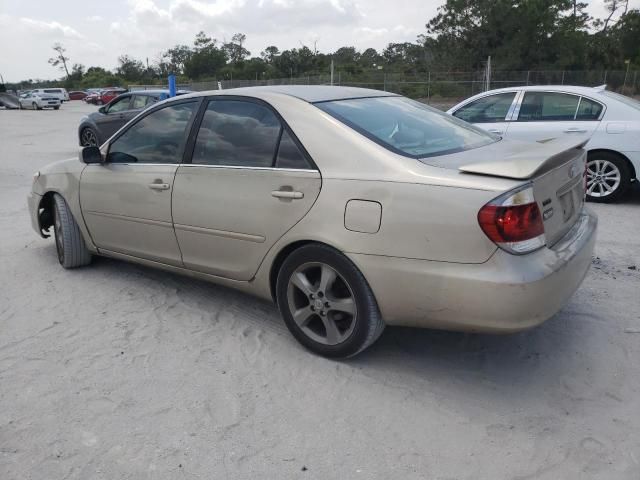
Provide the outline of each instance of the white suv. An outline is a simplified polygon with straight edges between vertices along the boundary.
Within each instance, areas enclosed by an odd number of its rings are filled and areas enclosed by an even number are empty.
[[[543,141],[559,137],[575,137],[577,143],[583,138],[589,141],[586,146],[588,153],[587,172],[587,196],[590,200],[600,202],[611,202],[619,199],[633,182],[640,178],[640,102],[631,98],[607,91],[604,86],[594,88],[570,86],[528,86],[488,91],[470,98],[451,108],[448,113],[458,118],[474,124],[492,133],[506,138],[527,141]]]
[[[57,111],[60,107],[61,103],[60,99],[52,95],[39,93],[35,91],[23,94],[19,97],[19,109],[29,109],[40,110],[44,108],[52,108]]]
[[[45,95],[49,97],[53,96],[59,99],[61,103],[69,100],[69,96],[67,91],[63,88],[47,88],[43,89],[35,89],[30,93],[35,93],[41,95]]]

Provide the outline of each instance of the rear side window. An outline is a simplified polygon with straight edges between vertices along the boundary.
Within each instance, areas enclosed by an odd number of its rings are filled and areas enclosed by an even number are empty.
[[[153,97],[140,95],[135,95],[133,101],[132,109],[142,109],[153,102]]]
[[[518,121],[561,121],[574,120],[578,106],[579,100],[578,96],[569,94],[550,92],[526,92],[521,106]]]
[[[603,109],[603,107],[600,103],[596,102],[584,97],[582,97],[580,101],[576,117],[576,120],[598,120]]]
[[[232,100],[214,100],[209,102],[197,136],[192,163],[209,165],[258,167],[272,167],[280,134],[281,125],[274,113],[268,107],[252,102]]]
[[[310,166],[307,160],[292,138],[288,131],[283,129],[281,139],[279,144],[276,162],[276,167],[280,168],[295,169],[308,169]]]
[[[374,97],[322,102],[314,104],[319,108],[375,142],[396,153],[414,158],[423,158],[469,150],[496,142],[498,138],[470,124],[422,104],[403,97]]]
[[[46,89],[45,88],[44,93],[62,93],[62,90],[58,89]]]
[[[462,120],[472,123],[489,123],[504,122],[515,97],[517,92],[511,92],[487,96],[474,101],[462,107],[452,114]]]
[[[133,125],[127,130],[110,145],[106,162],[117,163],[146,163],[175,164],[181,162],[187,135],[187,127],[196,108],[197,101],[175,105],[166,106],[147,115]]]

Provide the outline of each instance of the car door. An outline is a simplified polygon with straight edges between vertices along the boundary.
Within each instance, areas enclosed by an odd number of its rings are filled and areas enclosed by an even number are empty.
[[[495,93],[479,98],[464,105],[452,113],[455,117],[473,124],[494,134],[502,136],[506,134],[509,127],[509,121],[517,102],[519,92],[516,90],[511,91]]]
[[[87,165],[82,174],[80,184],[80,200],[84,220],[96,246],[101,249],[178,266],[183,265],[172,223],[171,200],[176,169],[182,160],[186,141],[199,101],[193,99],[167,105],[153,110],[130,126],[106,146],[107,152],[105,164]]]
[[[174,225],[185,267],[198,271],[236,280],[251,280],[272,245],[302,218],[309,210],[320,192],[321,180],[320,174],[291,131],[271,107],[261,102],[243,98],[226,97],[209,100],[195,139],[191,163],[182,164],[177,171],[173,196],[173,213]]]
[[[131,115],[131,95],[124,95],[117,98],[112,102],[102,108],[102,115],[96,119],[96,125],[100,133],[101,139],[106,140],[130,120],[135,115]]]
[[[513,139],[529,141],[540,141],[555,138],[563,138],[591,136],[597,127],[602,114],[604,110],[604,106],[598,102],[579,95],[561,92],[545,91],[525,91],[522,99],[514,113],[514,119],[509,126],[507,137]]]

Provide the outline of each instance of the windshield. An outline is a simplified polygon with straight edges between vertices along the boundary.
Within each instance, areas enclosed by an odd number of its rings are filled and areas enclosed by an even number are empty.
[[[602,91],[601,93],[606,96],[617,100],[637,110],[640,110],[640,101],[634,99],[623,95],[608,91]]]
[[[415,158],[422,158],[458,152],[483,146],[496,142],[499,138],[453,117],[418,102],[402,97],[377,97],[321,102],[315,104],[316,106],[370,139],[390,150],[403,155]]]

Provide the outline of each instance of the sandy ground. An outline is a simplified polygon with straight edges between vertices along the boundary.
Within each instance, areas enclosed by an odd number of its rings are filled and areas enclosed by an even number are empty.
[[[0,480],[47,479],[474,479],[640,479],[640,271],[627,268],[640,265],[640,188],[619,205],[593,205],[601,220],[596,260],[584,284],[564,310],[540,328],[513,336],[491,336],[389,328],[374,347],[350,362],[329,361],[307,353],[291,338],[273,305],[213,285],[117,261],[99,258],[91,267],[67,272],[57,264],[53,241],[40,239],[30,228],[25,199],[33,172],[44,164],[76,154],[76,127],[82,114],[95,108],[74,102],[57,111],[0,111]]]

